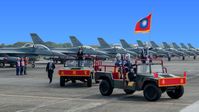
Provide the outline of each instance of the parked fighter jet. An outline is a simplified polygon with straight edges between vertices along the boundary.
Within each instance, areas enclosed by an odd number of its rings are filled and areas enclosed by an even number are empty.
[[[199,51],[198,51],[195,49],[189,49],[184,43],[180,43],[181,47],[182,48],[194,53],[198,55],[199,55]]]
[[[103,59],[109,58],[109,57],[107,53],[94,48],[90,46],[83,45],[75,36],[70,36],[70,39],[73,47],[76,48],[80,48],[80,47],[84,49],[84,52],[90,52],[89,56],[90,55],[97,56],[98,58]]]
[[[132,55],[134,57],[138,56],[138,54],[136,52],[124,49],[124,48],[116,46],[112,47],[102,38],[98,38],[98,41],[100,45],[99,49],[109,54],[113,57],[115,57],[115,56],[117,53],[124,54],[128,53]]]
[[[198,54],[196,54],[193,52],[189,51],[186,49],[180,47],[174,42],[172,42],[172,47],[176,49],[185,53],[190,56],[193,56],[194,61],[195,60],[197,55]]]
[[[182,60],[185,60],[185,56],[186,56],[188,55],[183,52],[178,50],[171,47],[170,46],[167,42],[162,42],[163,48],[168,51],[175,53],[177,57],[182,57]]]
[[[14,67],[14,66],[16,62],[17,57],[14,57],[6,56],[4,57],[0,57],[0,67],[5,67],[6,62],[7,63],[10,64],[10,67]]]
[[[168,51],[165,50],[158,46],[154,41],[150,41],[149,43],[149,47],[153,49],[151,50],[157,53],[157,54],[163,57],[167,57],[168,59],[168,61],[170,61],[172,56],[175,56],[176,54],[172,52]]]
[[[198,49],[194,47],[189,43],[188,44],[189,49],[193,49],[199,51],[199,49]]]
[[[122,45],[122,47],[130,51],[136,52],[137,54],[141,54],[142,53],[144,48],[145,48],[143,44],[142,46],[144,47],[139,47],[135,48],[131,46],[123,39],[120,40],[120,41]],[[155,57],[159,56],[158,55],[156,52],[149,50],[148,50],[149,55],[151,55]]]
[[[53,51],[65,54],[68,56],[70,56],[75,57],[79,49],[79,48],[83,48],[84,54],[87,55],[97,55],[98,58],[103,58],[105,59],[109,57],[106,55],[106,53],[99,51],[89,46],[83,46],[82,44],[79,46],[74,46],[71,48],[51,48],[53,47],[49,48]],[[34,33],[29,34],[31,35],[33,42],[34,43],[45,44],[45,42],[35,33]],[[60,58],[63,62],[65,59],[66,58],[62,59],[60,56]],[[71,38],[75,37],[73,36],[69,37]]]
[[[22,57],[26,56],[31,58],[37,56],[53,56],[51,57],[58,56],[64,56],[64,54],[52,51],[47,47],[43,45],[35,44],[31,44],[33,45],[27,44],[29,45],[26,45],[20,48],[0,48],[0,57],[5,57],[14,59],[12,58],[17,57]]]

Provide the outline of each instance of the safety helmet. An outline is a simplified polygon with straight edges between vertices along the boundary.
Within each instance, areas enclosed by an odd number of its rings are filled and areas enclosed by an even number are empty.
[[[121,60],[121,54],[119,53],[116,54],[116,59],[119,60]]]
[[[126,61],[127,60],[130,60],[130,54],[128,52],[125,56]]]

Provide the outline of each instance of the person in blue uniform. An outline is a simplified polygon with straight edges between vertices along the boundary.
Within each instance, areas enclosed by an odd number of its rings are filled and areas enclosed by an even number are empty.
[[[52,82],[53,75],[55,67],[55,63],[54,65],[52,58],[49,63],[48,61],[46,68],[46,72],[48,72],[49,84]]]

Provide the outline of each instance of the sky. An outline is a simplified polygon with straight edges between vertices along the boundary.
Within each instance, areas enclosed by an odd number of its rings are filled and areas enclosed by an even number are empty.
[[[77,37],[84,45],[98,44],[97,37],[103,37],[107,42],[112,43],[119,43],[119,40],[122,38],[133,44],[138,40],[147,41],[152,40],[158,43],[160,43],[164,41],[168,42],[187,43],[192,43],[195,47],[199,47],[199,33],[198,29],[199,21],[199,2],[196,0],[130,0],[1,0],[0,5],[0,43],[12,44],[18,41],[24,41],[28,42],[31,41],[30,33],[36,33],[45,41],[51,41],[59,43],[70,42],[69,37],[72,35]],[[152,13],[152,23],[151,32],[146,34],[134,34],[134,28],[137,22],[142,18],[146,17],[150,13]]]

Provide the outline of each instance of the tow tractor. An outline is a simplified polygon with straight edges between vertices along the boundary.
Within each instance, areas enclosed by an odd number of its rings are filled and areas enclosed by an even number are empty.
[[[64,65],[64,68],[63,68],[58,71],[58,75],[60,76],[60,85],[61,87],[65,86],[65,83],[69,81],[73,82],[71,83],[76,83],[76,80],[83,81],[81,82],[85,82],[87,83],[87,87],[91,87],[92,85],[92,81],[94,70],[94,68],[93,68],[97,62],[98,62],[100,61],[95,62],[95,59],[91,57],[92,58],[87,58],[81,61],[80,62],[76,59],[67,59]],[[80,65],[79,67],[78,62]]]
[[[98,69],[95,74],[96,81],[97,80],[101,80],[101,82],[99,86],[100,93],[104,96],[108,96],[112,94],[114,88],[116,88],[123,89],[126,94],[132,94],[136,91],[143,91],[143,94],[146,100],[151,101],[155,101],[159,100],[162,94],[162,93],[166,92],[169,97],[173,99],[177,99],[183,96],[184,92],[184,86],[187,82],[186,77],[186,72],[184,72],[184,75],[180,76],[175,75],[168,73],[166,67],[164,67],[163,62],[162,60],[150,60],[150,61],[138,59],[135,62],[130,68],[129,72],[125,72],[124,66],[117,67],[113,65],[98,65]]]

